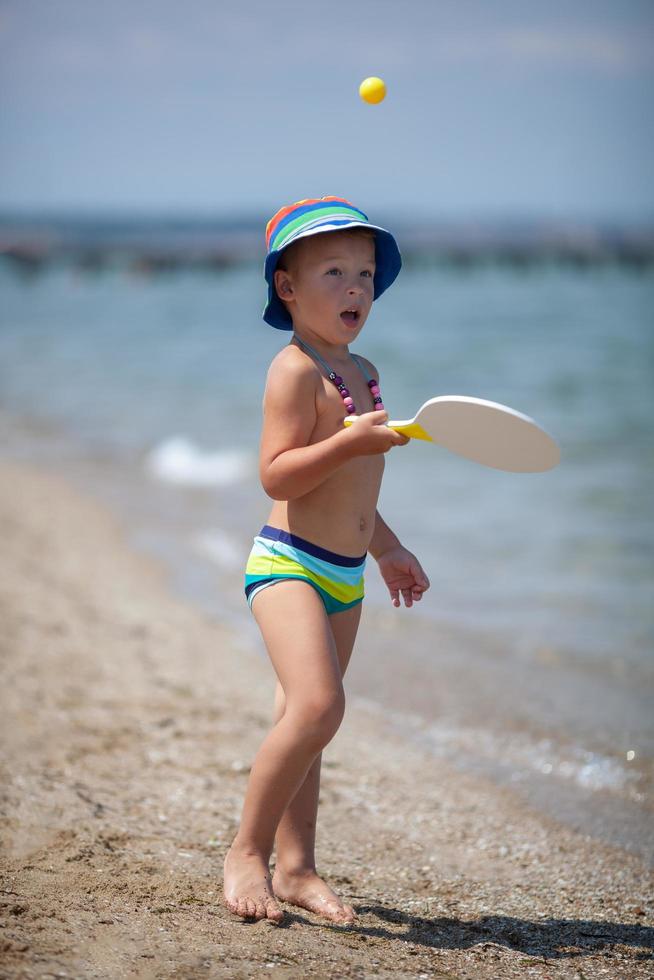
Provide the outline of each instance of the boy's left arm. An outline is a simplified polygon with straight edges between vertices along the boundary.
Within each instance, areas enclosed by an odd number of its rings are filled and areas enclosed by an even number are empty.
[[[399,594],[402,593],[406,607],[411,607],[414,601],[419,601],[424,593],[430,586],[429,580],[415,555],[402,546],[398,538],[384,521],[378,511],[376,511],[374,532],[368,550],[377,561],[383,578],[389,590],[393,605],[397,607],[401,605]]]

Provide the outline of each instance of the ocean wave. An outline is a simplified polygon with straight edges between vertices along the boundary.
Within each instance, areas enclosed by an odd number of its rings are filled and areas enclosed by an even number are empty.
[[[181,436],[176,436],[165,440],[148,453],[145,459],[145,466],[150,475],[161,481],[185,486],[208,487],[230,486],[249,478],[254,467],[252,454],[237,450],[226,450],[204,451],[191,441]]]
[[[574,745],[557,745],[552,738],[531,739],[524,732],[517,736],[509,732],[495,733],[486,729],[437,725],[428,726],[426,737],[432,749],[442,755],[451,758],[452,752],[461,749],[479,759],[483,758],[490,767],[497,766],[505,772],[510,772],[512,782],[518,782],[531,772],[536,772],[544,777],[574,782],[580,788],[591,791],[610,791],[638,799],[638,777],[620,760]]]
[[[416,713],[388,708],[371,699],[359,697],[354,699],[371,712],[378,715],[382,713],[390,725],[429,749],[433,753],[464,769],[472,767],[475,772],[485,768],[490,775],[507,774],[511,783],[521,782],[533,771],[546,778],[571,781],[582,789],[594,792],[608,791],[639,802],[641,798],[639,772],[630,769],[628,759],[611,758],[603,753],[588,750],[579,745],[558,745],[552,738],[533,738],[523,731],[518,735],[509,731],[495,732],[490,729],[446,722],[430,723]]]
[[[234,538],[221,529],[213,528],[213,529],[201,532],[195,535],[192,540],[194,550],[220,567],[230,571],[244,566],[247,556],[247,551],[236,538]]]

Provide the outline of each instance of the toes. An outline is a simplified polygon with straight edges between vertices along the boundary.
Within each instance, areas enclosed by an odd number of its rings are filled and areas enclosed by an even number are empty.
[[[229,899],[225,896],[225,903],[232,912],[244,918],[256,918],[257,920],[269,918],[279,920],[283,917],[283,912],[276,903],[262,899],[256,901],[247,897],[236,899]]]
[[[332,902],[330,902],[326,910],[331,917],[337,922],[344,923],[349,923],[353,922],[356,916],[352,908],[339,900]]]
[[[281,908],[277,904],[276,902],[269,900],[266,904],[266,914],[268,918],[274,921],[282,921],[284,914]]]

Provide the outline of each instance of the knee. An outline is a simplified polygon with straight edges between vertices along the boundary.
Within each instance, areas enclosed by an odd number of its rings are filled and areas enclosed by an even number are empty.
[[[341,724],[345,710],[345,691],[341,688],[333,692],[306,699],[293,712],[303,739],[310,742],[318,749],[322,748],[333,738]]]

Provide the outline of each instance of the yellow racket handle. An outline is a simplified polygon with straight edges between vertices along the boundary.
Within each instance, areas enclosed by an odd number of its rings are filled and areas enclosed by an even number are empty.
[[[391,428],[400,433],[408,437],[430,442],[434,441],[424,428],[417,423],[413,422],[405,425],[398,425],[386,424]],[[346,416],[344,420],[344,425],[347,426],[353,425],[359,417],[355,415],[350,416]]]

